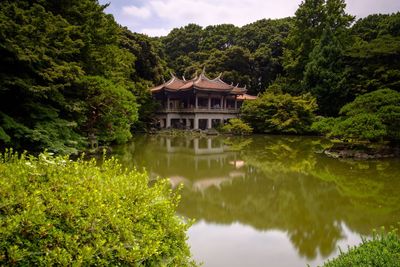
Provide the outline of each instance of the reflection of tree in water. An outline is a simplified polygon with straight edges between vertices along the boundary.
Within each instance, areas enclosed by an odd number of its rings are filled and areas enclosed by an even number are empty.
[[[400,178],[400,164],[399,160],[371,161],[344,161],[342,162],[337,160],[332,164],[332,159],[326,158],[321,158],[311,173],[320,179],[327,181],[336,185],[338,192],[350,202],[352,207],[360,213],[369,214],[363,218],[353,216],[352,211],[344,212],[343,217],[350,229],[362,234],[369,234],[371,230],[370,224],[376,228],[382,225],[389,226],[397,220],[400,220],[399,216],[400,206]]]
[[[325,256],[330,255],[335,248],[337,242],[341,237],[342,230],[335,217],[335,204],[328,199],[335,193],[334,188],[326,183],[302,175],[298,176],[282,177],[277,181],[264,177],[258,173],[252,178],[234,180],[232,184],[222,187],[220,191],[213,187],[205,192],[183,191],[183,200],[178,209],[179,213],[192,218],[203,219],[209,222],[229,224],[237,221],[260,230],[278,229],[287,233],[300,254],[314,259],[318,251]]]
[[[182,193],[182,201],[178,209],[179,213],[191,218],[203,219],[209,222],[227,224],[238,222],[248,225],[260,230],[278,229],[287,233],[300,254],[310,259],[315,258],[317,254],[328,256],[335,250],[337,242],[342,236],[344,223],[354,231],[361,234],[369,234],[372,229],[393,224],[399,220],[400,200],[399,192],[400,186],[400,165],[398,161],[370,161],[366,162],[344,161],[328,158],[315,152],[325,145],[323,139],[298,137],[256,136],[247,139],[230,139],[211,143],[226,146],[223,153],[200,155],[196,155],[191,148],[191,141],[186,139],[174,139],[175,153],[166,153],[165,140],[155,137],[140,139],[134,145],[134,155],[131,159],[129,148],[125,147],[120,156],[124,160],[137,166],[145,166],[147,170],[163,177],[178,177],[188,185]],[[202,140],[203,147],[209,141]]]
[[[334,186],[339,195],[347,200],[339,209],[341,215],[340,220],[344,221],[351,229],[361,234],[369,234],[372,228],[383,225],[388,226],[399,220],[400,200],[400,178],[400,160],[357,161],[332,159],[314,152],[329,144],[322,139],[295,137],[264,137],[259,145],[255,140],[247,151],[243,151],[245,161],[258,166],[267,177],[278,177],[270,172],[281,173],[290,172],[300,174],[300,173],[317,178],[321,181],[325,181]],[[263,142],[265,149],[260,149]],[[336,201],[333,197],[330,201]],[[271,153],[266,152],[268,149]]]

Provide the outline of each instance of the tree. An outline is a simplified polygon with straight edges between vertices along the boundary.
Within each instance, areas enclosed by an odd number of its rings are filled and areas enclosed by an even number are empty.
[[[248,135],[252,133],[253,132],[253,128],[248,124],[242,121],[241,119],[237,118],[231,118],[227,124],[226,124],[221,128],[223,132],[228,133],[230,133],[236,135]]]
[[[292,96],[287,94],[268,92],[268,91],[255,100],[245,102],[241,109],[241,118],[252,126],[256,132],[263,133],[276,133],[299,134],[310,132],[310,127],[313,121],[314,115],[313,113],[317,107],[315,99],[310,94],[299,96]]]
[[[250,83],[250,68],[252,61],[250,52],[246,49],[238,46],[233,46],[223,51],[213,50],[209,57],[205,63],[207,71],[210,75],[217,76],[222,72],[222,79],[229,83],[241,84],[242,86],[246,85]]]
[[[341,80],[340,76],[342,72],[340,63],[342,51],[347,42],[348,35],[346,31],[350,25],[354,18],[344,12],[346,5],[344,0],[305,0],[300,6],[296,13],[294,21],[294,26],[289,34],[287,41],[289,49],[286,50],[285,57],[285,69],[292,83],[291,87],[294,91],[312,92],[317,98],[322,113],[326,113],[337,112],[340,107],[332,110],[323,110],[326,106],[325,101],[332,102],[329,96],[341,91],[341,88],[336,89],[331,87]],[[297,81],[302,81],[301,85]]]
[[[333,116],[337,115],[340,109],[347,101],[347,92],[344,83],[344,74],[343,76],[344,67],[341,59],[342,57],[343,49],[341,41],[334,35],[331,29],[328,28],[324,30],[321,39],[318,44],[310,54],[309,62],[307,64],[305,68],[303,82],[303,87],[310,91],[315,96],[316,96],[319,108],[318,112],[323,115],[329,116]]]
[[[201,41],[199,45],[199,51],[208,51],[213,49],[224,50],[236,44],[237,36],[239,29],[235,26],[231,24],[220,24],[222,25],[208,26],[203,29]]]
[[[325,0],[303,0],[296,12],[293,21],[293,26],[290,31],[287,40],[286,40],[288,48],[284,50],[284,67],[287,74],[291,79],[293,83],[297,83],[297,81],[301,81],[303,77],[303,73],[306,65],[309,60],[309,55],[314,48],[315,44],[318,40],[321,37],[326,17],[325,6],[324,8]],[[299,84],[295,85],[296,91],[300,89]]]
[[[120,46],[128,51],[135,56],[135,59],[130,61],[132,65],[133,70],[130,74],[130,80],[136,82],[140,82],[144,80],[153,82],[154,84],[158,84],[162,82],[163,76],[166,72],[167,69],[165,60],[163,58],[162,52],[160,47],[161,45],[158,41],[147,36],[142,34],[133,33],[126,28],[121,28]]]
[[[327,118],[318,122],[313,125],[313,129],[318,130],[323,133],[325,133],[329,136],[338,137],[345,140],[356,140],[376,141],[383,138],[389,140],[398,140],[400,136],[400,93],[389,89],[382,89],[356,97],[354,101],[345,105],[340,111],[341,117],[335,119]]]
[[[399,26],[400,24],[400,12],[389,15],[390,14],[373,14],[366,17],[360,19],[352,26],[351,30],[352,34],[358,37],[367,42],[369,42],[382,36],[387,35],[396,36],[400,36]]]
[[[54,15],[39,4],[30,5],[24,1],[13,2],[5,1],[0,7],[0,115],[1,113],[0,124],[3,134],[2,142],[20,149],[33,148],[44,146],[54,151],[67,153],[76,151],[75,148],[82,144],[82,139],[77,130],[77,113],[72,104],[64,95],[70,84],[84,73],[82,66],[71,59],[79,56],[84,43],[78,38],[80,34],[77,27],[73,27],[63,18]]]
[[[144,96],[142,103],[151,106],[148,94],[142,94],[143,88],[161,81],[167,65],[161,58],[161,49],[158,43],[142,35],[134,34],[116,24],[112,16],[104,14],[104,7],[94,0],[48,1],[22,1],[4,1],[0,8],[0,144],[35,151],[46,149],[60,153],[74,153],[86,146],[88,135],[97,135],[102,144],[127,141],[131,135],[130,128],[138,118],[138,106],[134,95]],[[149,113],[142,111],[140,115]]]
[[[191,24],[179,29],[175,29],[162,40],[168,60],[168,66],[175,71],[178,76],[193,77],[205,66],[208,73],[212,76],[216,76],[222,72],[222,78],[230,82],[238,83],[248,86],[249,92],[254,94],[265,91],[266,87],[282,72],[282,60],[284,41],[291,26],[291,19],[289,18],[274,20],[261,20],[244,26],[239,28],[229,24],[210,26],[203,29],[199,26]]]
[[[138,120],[137,106],[134,95],[123,87],[112,82],[104,78],[97,76],[87,76],[78,81],[77,86],[79,91],[83,92],[83,96],[85,111],[85,120],[83,124],[83,131],[89,136],[96,136],[101,143],[109,143],[113,142],[120,143],[126,143],[132,136],[130,131],[132,125]]]
[[[383,35],[368,42],[360,39],[356,39],[351,47],[350,47],[344,52],[343,63],[347,66],[344,73],[348,90],[350,94],[350,98],[349,101],[352,101],[356,96],[376,90],[384,88],[390,88],[397,91],[400,91],[400,69],[399,65],[400,51],[400,36]]]
[[[176,28],[171,31],[167,36],[162,39],[169,60],[172,61],[180,56],[193,52],[199,51],[199,45],[201,41],[202,37],[202,27],[198,25],[194,24],[188,24],[187,26],[180,28]]]

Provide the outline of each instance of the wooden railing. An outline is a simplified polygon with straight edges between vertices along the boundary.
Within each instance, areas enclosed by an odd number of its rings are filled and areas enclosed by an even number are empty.
[[[199,107],[197,108],[165,108],[160,110],[159,112],[162,113],[167,113],[172,112],[177,113],[175,112],[184,113],[227,113],[234,114],[239,112],[239,109],[231,108],[224,108],[226,109],[218,108],[210,108],[210,109],[207,107]]]

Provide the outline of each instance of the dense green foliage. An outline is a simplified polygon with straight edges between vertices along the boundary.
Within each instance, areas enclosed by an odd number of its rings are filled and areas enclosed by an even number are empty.
[[[255,100],[247,101],[244,103],[241,109],[241,116],[243,120],[251,125],[257,133],[275,133],[298,134],[302,134],[310,132],[310,127],[313,121],[314,116],[314,112],[317,106],[315,99],[309,94],[298,96],[292,96],[288,94],[276,93],[268,91]]]
[[[375,141],[383,138],[389,140],[396,140],[400,139],[400,93],[389,89],[382,89],[356,97],[354,101],[345,105],[340,111],[341,117],[335,118],[323,118],[312,125],[313,129],[332,137],[337,137],[346,140],[362,140]]]
[[[388,88],[395,90],[400,90],[398,83],[400,79],[399,74],[400,43],[398,42],[399,32],[395,28],[400,22],[400,13],[389,15],[372,15],[357,21],[350,27],[353,17],[345,13],[345,2],[341,0],[305,0],[300,6],[296,13],[294,21],[294,26],[290,32],[287,40],[288,46],[284,55],[285,59],[284,63],[286,87],[290,92],[297,93],[311,92],[317,99],[319,108],[318,113],[325,116],[336,116],[343,105],[352,101],[356,96],[379,89]]]
[[[190,24],[184,27],[172,30],[166,37],[160,38],[164,46],[168,65],[179,75],[190,77],[205,67],[209,76],[217,76],[221,73],[224,81],[247,85],[252,93],[262,92],[278,75],[282,73],[282,58],[285,39],[291,26],[291,18],[283,18],[285,19],[271,20],[264,19],[239,28],[230,24],[224,24],[203,28],[194,24]]]
[[[148,37],[132,33],[116,24],[112,16],[103,13],[105,7],[98,4],[96,0],[52,1],[25,1],[3,1],[0,7],[0,144],[10,145],[20,149],[40,150],[45,147],[54,152],[70,153],[86,146],[88,136],[95,136],[101,144],[124,142],[130,138],[132,124],[138,121],[138,107],[140,115],[146,112],[150,105],[143,105],[150,81],[161,82],[165,62],[160,58],[158,45]]]
[[[344,253],[343,252],[336,258],[324,264],[323,267],[344,267],[348,266],[361,267],[365,266],[386,267],[394,267],[399,266],[400,260],[400,240],[397,231],[393,230],[386,234],[384,233],[374,234],[371,240],[364,239],[362,243],[359,246],[350,248],[348,252]]]
[[[241,119],[237,118],[232,118],[234,119],[230,119],[227,124],[226,124],[221,128],[222,132],[237,135],[248,135],[252,133],[253,132],[253,128],[248,124],[242,121]]]
[[[144,129],[153,123],[154,112],[158,107],[152,98],[148,88],[168,78],[166,74],[171,70],[180,76],[193,77],[205,67],[209,77],[221,75],[226,82],[247,86],[249,94],[261,94],[268,90],[298,96],[310,94],[316,99],[318,106],[315,112],[321,116],[337,117],[341,108],[363,94],[386,88],[400,92],[400,13],[388,15],[373,15],[357,20],[345,12],[346,5],[344,0],[303,0],[293,18],[263,19],[241,27],[230,24],[225,24],[203,27],[193,24],[174,29],[166,37],[152,38],[132,32],[118,25],[111,16],[104,13],[105,8],[95,0],[50,1],[6,0],[0,6],[0,145],[39,151],[45,147],[54,152],[73,153],[88,146],[95,139],[101,145],[128,141],[134,131]],[[273,123],[288,123],[292,126],[257,125],[254,130],[261,132],[282,132],[301,133],[305,132],[303,124],[310,124],[296,118],[289,123],[285,116]],[[360,125],[371,121],[376,133],[365,138],[393,137],[398,133],[388,128],[384,134],[376,117],[379,113],[358,118],[353,122]],[[391,117],[398,113],[397,108],[388,110]]]
[[[316,98],[318,106],[316,113],[323,116],[336,117],[343,106],[353,101],[357,96],[385,88],[400,92],[400,13],[391,14],[371,15],[355,21],[355,17],[345,12],[346,4],[344,0],[303,0],[294,17],[274,20],[260,20],[239,28],[229,24],[210,26],[203,28],[194,24],[175,29],[169,34],[161,39],[169,67],[179,75],[191,77],[205,67],[210,76],[216,76],[221,72],[224,80],[248,86],[250,94],[263,93],[268,88],[272,88],[276,91],[298,96],[309,93]],[[371,121],[376,132],[371,136],[364,136],[367,138],[385,136],[377,120],[371,115],[357,118],[355,124],[362,124]],[[256,126],[255,131],[261,131]],[[277,128],[274,132],[281,132]]]
[[[54,157],[47,153],[41,154],[37,157],[16,154],[11,151],[0,155],[0,265],[38,266],[69,265],[83,265],[118,266],[122,265],[143,266],[192,266],[189,249],[186,244],[186,230],[189,225],[175,215],[175,211],[179,197],[176,193],[172,192],[167,180],[161,180],[149,187],[148,174],[139,172],[123,170],[120,164],[113,159],[106,160],[99,166],[94,160],[88,161],[81,160],[72,161],[67,157]]]

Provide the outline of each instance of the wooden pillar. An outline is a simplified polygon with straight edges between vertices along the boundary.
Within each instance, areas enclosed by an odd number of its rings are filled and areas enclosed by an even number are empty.
[[[212,120],[213,119],[209,118],[207,120],[207,129],[211,129],[212,127]]]
[[[199,96],[195,95],[195,109],[199,108],[198,107],[198,97]]]
[[[221,96],[220,103],[220,108],[223,109],[224,109],[224,96]]]
[[[194,120],[194,128],[192,129],[199,129],[199,121],[197,120],[199,120],[195,115]]]
[[[167,114],[166,119],[166,128],[172,127],[171,126],[171,119],[169,115],[170,114]]]
[[[208,95],[208,108],[210,111],[211,107],[211,97],[209,93]]]
[[[171,109],[170,108],[170,99],[168,95],[167,97],[167,110]]]
[[[237,108],[237,97],[235,94],[235,100],[234,105],[236,111]]]

